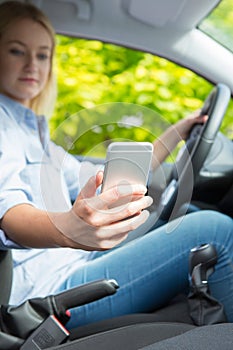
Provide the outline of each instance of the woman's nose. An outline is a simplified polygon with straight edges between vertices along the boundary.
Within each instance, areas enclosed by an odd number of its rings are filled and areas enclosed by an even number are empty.
[[[26,60],[25,68],[28,70],[32,71],[36,71],[37,69],[37,63],[36,56],[31,53],[27,55]]]

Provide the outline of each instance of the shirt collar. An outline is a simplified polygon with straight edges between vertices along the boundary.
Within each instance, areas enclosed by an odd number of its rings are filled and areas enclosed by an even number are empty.
[[[4,109],[4,107],[10,111],[11,116],[15,119],[18,124],[25,125],[39,135],[41,142],[44,148],[47,148],[47,145],[49,141],[49,133],[47,121],[43,115],[37,116],[31,109],[27,108],[18,102],[2,94],[0,94],[0,105],[2,104]],[[49,153],[48,149],[46,153]]]
[[[37,129],[37,118],[35,114],[31,109],[27,108],[20,103],[2,94],[0,94],[0,104],[2,103],[6,108],[10,110],[12,115],[17,122],[18,123],[25,122],[28,126],[29,127],[35,130]]]

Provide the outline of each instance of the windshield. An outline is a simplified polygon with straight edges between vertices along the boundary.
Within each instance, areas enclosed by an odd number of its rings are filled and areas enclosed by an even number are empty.
[[[200,23],[199,28],[201,30],[210,36],[228,49],[233,52],[233,0],[222,0],[214,10]]]

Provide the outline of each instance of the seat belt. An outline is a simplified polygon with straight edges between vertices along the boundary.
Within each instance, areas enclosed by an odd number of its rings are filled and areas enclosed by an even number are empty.
[[[12,259],[11,250],[5,250],[7,251],[0,250],[0,287],[1,285],[0,292],[0,305],[4,304],[8,304],[11,290],[12,278],[13,266]]]

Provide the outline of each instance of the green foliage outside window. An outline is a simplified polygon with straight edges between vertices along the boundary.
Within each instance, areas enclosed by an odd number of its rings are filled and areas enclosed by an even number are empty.
[[[188,70],[172,63],[165,59],[154,56],[148,53],[144,53],[121,47],[92,40],[74,39],[59,35],[57,35],[57,71],[59,96],[54,114],[50,121],[51,133],[53,139],[74,154],[90,154],[96,156],[102,156],[108,141],[114,139],[146,140],[151,141],[156,137],[169,125],[184,117],[189,113],[201,107],[204,100],[213,87],[209,82]],[[231,102],[221,130],[231,138],[233,134],[233,106]],[[126,124],[132,119],[137,122],[134,126]],[[123,124],[126,117],[127,123]]]

